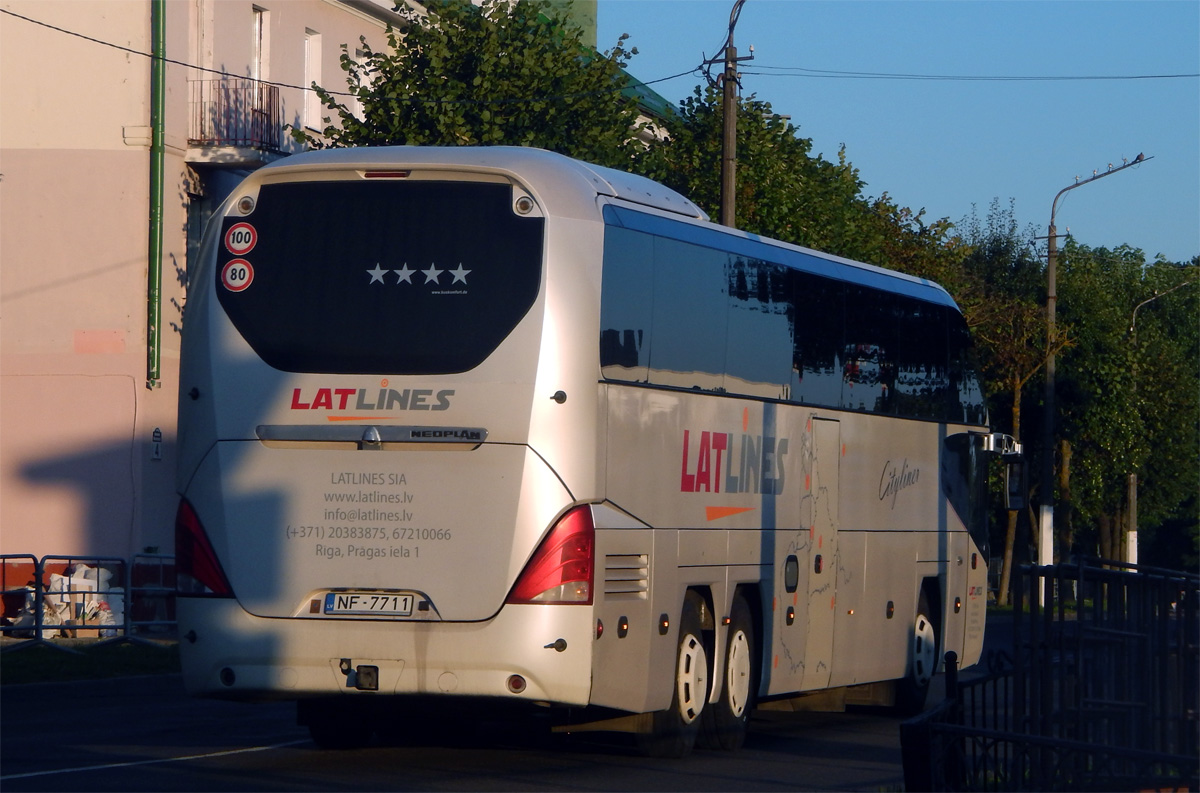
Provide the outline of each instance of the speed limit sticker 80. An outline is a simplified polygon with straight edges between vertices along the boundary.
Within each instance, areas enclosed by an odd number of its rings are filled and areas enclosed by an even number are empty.
[[[236,258],[225,264],[221,272],[221,280],[224,287],[233,292],[242,292],[250,286],[254,278],[254,271],[252,265],[244,259]]]

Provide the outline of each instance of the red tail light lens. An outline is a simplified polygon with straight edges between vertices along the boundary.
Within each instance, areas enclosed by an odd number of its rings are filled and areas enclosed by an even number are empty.
[[[589,605],[593,603],[594,561],[594,544],[595,534],[590,507],[582,506],[569,511],[556,523],[532,557],[512,589],[506,601],[510,604],[580,604]]]
[[[186,499],[181,499],[177,512],[175,527],[175,552],[178,593],[186,595],[209,595],[232,598],[233,593],[205,532],[193,508]]]

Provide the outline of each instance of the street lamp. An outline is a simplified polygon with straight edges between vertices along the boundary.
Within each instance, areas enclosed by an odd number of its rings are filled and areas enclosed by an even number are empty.
[[[1054,343],[1056,328],[1056,280],[1057,234],[1055,220],[1059,199],[1069,191],[1153,158],[1140,153],[1135,159],[1101,173],[1096,173],[1090,178],[1075,183],[1060,190],[1053,200],[1048,234],[1047,277],[1048,290],[1046,311],[1047,317],[1047,350],[1042,448],[1043,452],[1041,476],[1042,501],[1039,516],[1038,564],[1044,566],[1053,564],[1054,459],[1054,432],[1056,357]]]
[[[1136,471],[1128,474],[1127,486],[1128,516],[1126,554],[1125,562],[1136,565],[1138,561],[1138,518],[1137,509],[1138,479]],[[1133,385],[1136,398],[1138,383],[1136,366],[1137,358],[1136,321],[1137,312],[1145,305],[1178,289],[1198,283],[1196,281],[1185,281],[1175,286],[1138,303],[1133,309],[1128,333],[1133,355]],[[1135,400],[1134,406],[1137,411],[1139,406]]]

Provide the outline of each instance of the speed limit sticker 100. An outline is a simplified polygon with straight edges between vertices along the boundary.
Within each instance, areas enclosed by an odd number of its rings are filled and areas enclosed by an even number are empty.
[[[231,226],[225,233],[224,242],[226,249],[235,256],[243,256],[249,253],[255,246],[257,242],[257,231],[252,225],[246,222],[238,222]]]
[[[225,264],[221,272],[221,280],[224,287],[233,292],[242,292],[250,286],[254,278],[254,271],[252,265],[244,259],[236,258]]]

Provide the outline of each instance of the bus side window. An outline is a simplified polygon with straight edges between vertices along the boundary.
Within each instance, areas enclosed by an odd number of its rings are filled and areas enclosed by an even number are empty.
[[[727,271],[729,298],[725,388],[726,392],[776,399],[785,398],[791,364],[793,337],[793,312],[791,308],[791,272],[780,265],[735,255],[728,260]]]
[[[657,385],[713,392],[722,392],[725,383],[728,300],[725,267],[730,254],[701,246],[660,237],[654,240],[653,312],[651,368],[650,381]]]
[[[837,407],[841,405],[842,379],[842,362],[840,354],[844,346],[843,283],[796,271],[792,276],[794,315],[792,380],[790,392],[792,401],[810,405]]]
[[[609,226],[606,230],[602,285],[600,350],[602,375],[606,379],[629,382],[648,382],[653,312],[653,292],[647,285],[653,282],[654,262],[653,257],[654,241],[650,235]]]
[[[845,311],[845,325],[846,333],[844,349],[842,405],[843,409],[888,414],[894,413],[894,395],[896,360],[899,330],[897,316],[900,307],[895,296],[870,288],[853,285],[847,288]]]

